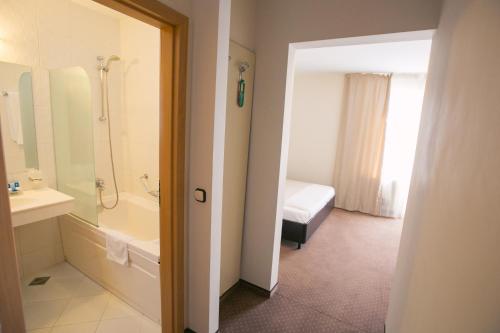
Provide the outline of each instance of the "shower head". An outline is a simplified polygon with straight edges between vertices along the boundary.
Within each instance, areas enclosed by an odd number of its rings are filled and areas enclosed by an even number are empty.
[[[120,57],[116,55],[111,55],[108,59],[106,63],[105,69],[109,70],[109,66],[112,61],[119,61],[120,59]]]
[[[114,61],[119,61],[120,59],[120,57],[116,55],[111,55],[108,59],[104,65],[104,61],[106,59],[102,56],[98,56],[97,59],[99,62],[98,68],[102,73],[102,71],[107,72],[109,71],[109,67],[111,62]]]

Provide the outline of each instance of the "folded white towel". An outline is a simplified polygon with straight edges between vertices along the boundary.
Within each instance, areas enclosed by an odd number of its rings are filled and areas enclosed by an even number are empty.
[[[106,237],[106,241],[107,259],[122,265],[127,265],[129,260],[128,255],[128,243],[133,240],[133,237],[110,229],[101,228],[105,233]]]
[[[23,133],[21,116],[21,112],[19,96],[19,92],[10,91],[6,97],[6,109],[7,121],[9,130],[10,138],[19,145],[23,145]]]

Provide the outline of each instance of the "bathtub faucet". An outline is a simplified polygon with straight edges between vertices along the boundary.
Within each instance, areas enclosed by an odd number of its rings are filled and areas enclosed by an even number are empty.
[[[105,183],[104,179],[100,178],[96,178],[95,185],[96,183],[96,188],[101,191],[103,191],[105,188]]]
[[[143,174],[143,175],[139,177],[140,180],[143,186],[145,191],[150,195],[158,199],[160,198],[160,190],[152,190],[149,188],[149,184],[148,179],[149,181],[149,175],[146,173]]]

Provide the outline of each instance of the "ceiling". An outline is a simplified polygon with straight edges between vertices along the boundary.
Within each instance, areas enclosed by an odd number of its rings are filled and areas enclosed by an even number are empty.
[[[108,7],[91,0],[71,0],[72,2],[97,12],[104,15],[112,17],[116,19],[121,19],[128,18],[128,16],[112,9]]]
[[[296,50],[296,71],[301,72],[361,72],[384,73],[426,73],[430,56],[431,40],[419,40],[417,41],[391,42],[384,43],[340,46],[303,49]]]

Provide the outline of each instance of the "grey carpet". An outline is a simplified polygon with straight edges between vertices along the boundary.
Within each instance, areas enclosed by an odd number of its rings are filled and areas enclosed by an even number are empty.
[[[390,285],[395,265],[402,224],[400,220],[379,218],[335,209],[301,249],[296,251],[296,243],[282,242],[280,259],[279,286],[273,297],[267,299],[244,287],[239,287],[221,302],[220,311],[220,331],[224,333],[229,332],[323,332],[346,333],[382,333],[387,310]]]

